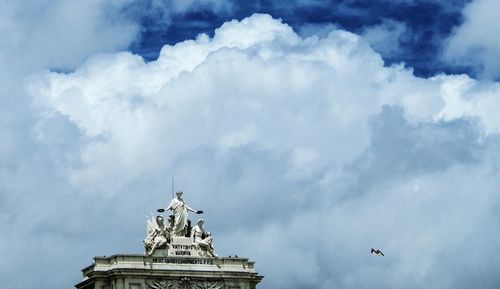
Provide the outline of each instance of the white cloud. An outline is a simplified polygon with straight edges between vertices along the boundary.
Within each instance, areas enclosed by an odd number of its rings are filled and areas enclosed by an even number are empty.
[[[77,67],[91,55],[101,52],[113,52],[127,47],[134,38],[138,27],[121,13],[124,1],[0,1],[0,135],[0,226],[3,232],[0,241],[0,253],[2,260],[0,267],[0,278],[4,288],[26,288],[43,286],[49,288],[65,288],[79,277],[78,266],[74,258],[86,258],[83,248],[94,241],[90,240],[85,241],[86,219],[76,207],[86,203],[85,199],[78,198],[74,193],[79,189],[67,186],[67,168],[78,164],[80,157],[79,145],[80,135],[78,128],[64,116],[54,113],[43,121],[37,122],[34,114],[33,99],[26,92],[29,75],[42,69],[55,68],[65,70]],[[69,277],[47,279],[43,276],[62,274]],[[87,211],[92,212],[97,206],[87,206]],[[71,273],[67,268],[73,264],[77,265]],[[71,247],[64,245],[68,241],[72,243]],[[30,274],[19,274],[26,271]],[[40,285],[42,279],[45,283]]]
[[[57,0],[48,3],[44,1],[33,1],[26,3],[12,1],[2,4],[5,6],[0,13],[5,31],[1,35],[8,41],[2,41],[0,48],[3,56],[11,56],[4,59],[7,63],[13,65],[26,65],[42,67],[72,68],[78,65],[90,55],[97,52],[114,51],[125,48],[134,39],[138,28],[136,24],[128,20],[121,14],[120,10],[125,1],[106,2],[97,0],[85,1],[75,1]]]
[[[164,47],[157,62],[145,64],[137,57],[126,53],[110,56],[99,56],[92,59],[81,69],[69,75],[51,74],[50,85],[38,100],[75,122],[91,138],[106,136],[104,141],[94,142],[84,149],[83,162],[109,164],[123,163],[123,168],[133,175],[142,173],[145,168],[156,168],[173,156],[204,144],[209,145],[224,143],[236,132],[252,127],[252,133],[243,141],[275,149],[285,140],[284,148],[293,149],[301,144],[315,148],[328,145],[324,143],[315,143],[314,139],[321,137],[326,129],[345,136],[345,141],[339,140],[337,145],[348,146],[352,139],[359,140],[358,150],[367,142],[365,109],[377,112],[377,107],[358,107],[351,103],[351,97],[363,98],[363,88],[346,95],[342,94],[342,84],[317,88],[328,80],[330,73],[349,78],[360,78],[355,68],[349,66],[349,53],[357,54],[357,49],[365,49],[367,62],[357,64],[361,66],[373,61],[372,69],[376,70],[381,63],[380,58],[366,47],[359,48],[357,37],[345,32],[323,41],[302,42],[291,29],[266,15],[257,15],[240,22],[227,23],[217,30],[213,40],[200,39]],[[77,169],[75,180],[87,183],[88,177],[101,184],[107,180],[124,181],[105,174],[108,169],[94,171],[94,165],[90,171]],[[150,160],[146,155],[156,155],[168,150],[167,159]],[[297,128],[301,133],[293,134],[281,129],[288,126]],[[288,54],[288,49],[302,46],[303,51]],[[331,65],[315,65],[315,61],[331,62]],[[310,94],[316,90],[318,98],[313,102]],[[354,128],[362,133],[357,135],[350,132]],[[175,141],[169,140],[168,135],[177,136]],[[343,45],[339,50],[332,44]],[[241,32],[247,36],[242,41]],[[322,73],[314,73],[318,67]],[[139,149],[147,146],[147,151]],[[309,126],[317,122],[316,127]],[[346,154],[358,154],[354,151]]]
[[[297,284],[305,288],[422,288],[470,288],[473,281],[492,289],[497,282],[489,283],[480,278],[493,272],[494,259],[485,250],[495,248],[498,235],[498,173],[496,168],[499,126],[494,112],[499,94],[498,84],[477,81],[464,76],[437,76],[429,79],[419,78],[401,66],[385,67],[381,57],[358,35],[335,29],[323,38],[300,38],[289,26],[267,15],[255,15],[242,20],[225,23],[211,39],[206,35],[163,48],[157,61],[146,63],[138,56],[126,52],[94,55],[72,73],[40,72],[28,79],[34,124],[28,125],[32,155],[14,171],[1,170],[4,204],[20,203],[25,211],[36,212],[36,220],[18,214],[0,214],[2,224],[10,224],[8,237],[1,240],[4,254],[14,263],[16,252],[32,252],[32,241],[41,239],[36,250],[48,253],[31,265],[33,269],[57,259],[59,264],[71,263],[75,272],[92,260],[88,255],[140,251],[145,215],[168,201],[171,175],[175,175],[176,187],[183,190],[191,206],[205,210],[207,228],[215,234],[217,251],[222,255],[243,255],[257,260],[257,271],[266,276],[261,288],[289,288]],[[388,257],[371,258],[369,248],[380,247]],[[77,252],[76,260],[61,256],[64,250]],[[480,260],[467,248],[479,246]],[[77,280],[63,280],[52,287],[62,287]],[[38,274],[63,271],[62,265]],[[465,278],[454,273],[458,270],[472,272]],[[16,145],[5,144],[6,151],[16,150]],[[9,274],[2,266],[2,280]],[[36,281],[24,280],[24,287]],[[22,232],[15,228],[27,224]]]
[[[497,19],[497,12],[500,8],[500,2],[493,0],[477,0],[471,2],[464,8],[463,13],[465,19],[463,24],[457,28],[447,41],[448,42],[444,51],[444,59],[452,64],[461,65],[471,65],[481,77],[489,79],[498,79],[500,76],[500,40],[497,34],[498,29],[500,29],[500,25]]]
[[[387,20],[378,25],[370,26],[365,28],[362,34],[363,39],[368,42],[375,51],[381,54],[384,58],[389,57],[396,57],[402,53],[401,41],[407,31],[407,26],[403,23],[391,20]]]
[[[474,117],[480,119],[486,133],[498,133],[500,130],[500,119],[497,113],[500,108],[499,98],[500,92],[500,84],[496,82],[486,83],[481,83],[466,76],[441,76],[437,78],[446,79],[440,88],[441,94],[444,100],[445,105],[435,119],[442,119],[449,120],[464,117]]]
[[[328,34],[333,31],[341,28],[332,23],[322,24],[312,23],[308,23],[298,27],[298,33],[301,37],[305,38],[314,36],[322,38],[328,37]]]

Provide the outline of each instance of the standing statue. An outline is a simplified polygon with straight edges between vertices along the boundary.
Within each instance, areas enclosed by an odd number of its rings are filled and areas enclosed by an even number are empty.
[[[182,198],[183,191],[176,192],[176,196],[170,203],[166,210],[172,210],[174,215],[174,225],[172,231],[172,236],[180,236],[184,237],[186,234],[186,230],[188,222],[188,211],[195,212],[193,213],[200,214],[204,211],[197,211],[189,207],[186,203]]]
[[[191,239],[193,240],[193,244],[203,251],[208,253],[209,255],[213,257],[217,257],[218,256],[214,253],[213,242],[213,238],[210,232],[205,232],[204,228],[203,227],[204,221],[203,219],[199,219],[196,226],[192,229],[191,234]]]
[[[155,249],[160,248],[166,245],[169,237],[169,232],[167,228],[164,223],[164,219],[162,215],[157,215],[154,221],[148,219],[147,229],[148,231],[148,235],[144,241],[145,249],[147,255],[151,255]]]

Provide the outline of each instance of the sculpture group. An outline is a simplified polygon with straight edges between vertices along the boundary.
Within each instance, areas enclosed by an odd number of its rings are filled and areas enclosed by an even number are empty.
[[[188,212],[192,212],[198,214],[203,214],[202,210],[195,210],[189,207],[182,197],[183,191],[178,191],[167,208],[157,210],[160,212],[171,210],[173,214],[169,216],[168,223],[166,225],[164,217],[160,214],[153,218],[147,220],[147,236],[144,242],[146,255],[152,255],[156,249],[166,248],[169,249],[177,240],[189,238],[195,249],[199,251],[200,255],[211,257],[218,257],[214,252],[213,243],[213,238],[210,232],[206,232],[203,227],[204,219],[199,219],[196,226],[192,228],[190,220],[188,218]]]

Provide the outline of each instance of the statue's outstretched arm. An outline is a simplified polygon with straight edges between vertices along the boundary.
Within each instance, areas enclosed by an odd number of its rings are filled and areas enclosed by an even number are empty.
[[[175,199],[173,199],[170,203],[167,208],[164,209],[166,210],[173,210],[173,206],[174,202]]]
[[[193,209],[186,204],[185,205],[186,209],[189,211],[194,212],[192,213],[197,213],[197,211]]]
[[[203,214],[203,211],[201,210],[195,210],[191,208],[186,204],[185,206],[187,210],[192,212],[196,214]]]

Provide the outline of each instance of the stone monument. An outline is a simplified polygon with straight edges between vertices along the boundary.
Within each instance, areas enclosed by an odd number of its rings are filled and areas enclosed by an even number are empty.
[[[263,277],[256,273],[253,262],[246,258],[234,257],[220,257],[215,253],[213,235],[204,229],[204,219],[198,219],[195,227],[191,227],[191,222],[188,218],[188,211],[201,215],[204,211],[191,209],[182,198],[183,192],[177,192],[175,197],[165,209],[158,209],[159,214],[147,220],[147,234],[144,243],[145,254],[119,254],[106,257],[94,257],[94,263],[83,269],[83,280],[74,286],[78,289],[198,289],[254,289]],[[172,214],[166,220],[162,213],[171,210]]]

